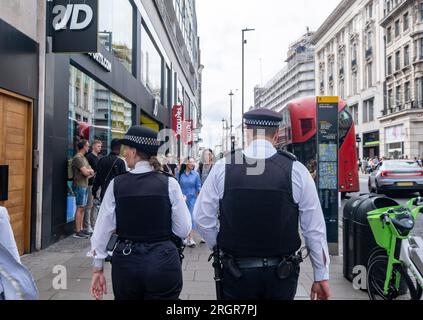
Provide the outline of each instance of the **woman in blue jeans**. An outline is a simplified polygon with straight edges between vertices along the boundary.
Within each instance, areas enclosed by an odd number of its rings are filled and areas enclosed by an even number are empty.
[[[181,187],[183,195],[185,196],[187,205],[192,217],[196,200],[199,193],[201,189],[201,179],[199,175],[195,170],[195,161],[193,158],[189,158],[186,164],[182,164],[180,172],[177,174],[177,178]],[[186,241],[189,247],[195,247],[196,244],[193,238],[193,232],[192,230]],[[195,228],[194,221],[192,228],[194,230]]]

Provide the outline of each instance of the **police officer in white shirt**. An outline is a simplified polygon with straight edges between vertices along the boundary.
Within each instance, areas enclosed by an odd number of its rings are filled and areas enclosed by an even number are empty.
[[[222,259],[223,271],[222,289],[221,295],[224,300],[293,300],[297,289],[301,256],[298,252],[301,246],[299,231],[300,226],[310,255],[314,271],[314,283],[311,289],[311,299],[325,300],[330,298],[329,279],[329,257],[326,236],[326,227],[315,184],[308,170],[289,153],[276,150],[274,146],[278,139],[282,115],[266,109],[258,109],[244,114],[249,146],[243,151],[236,151],[224,158],[215,165],[204,185],[197,200],[194,212],[194,218],[200,234],[206,241],[210,249],[218,248]]]
[[[175,235],[181,238],[186,238],[191,231],[191,218],[178,183],[174,178],[160,171],[160,164],[156,157],[160,144],[157,138],[157,132],[142,126],[133,126],[121,141],[124,146],[124,153],[128,166],[133,170],[112,180],[107,190],[102,203],[93,236],[91,240],[92,247],[90,253],[94,258],[94,263],[91,291],[92,296],[97,299],[102,299],[107,292],[103,268],[104,260],[107,256],[107,245],[112,235],[116,233],[119,240],[112,257],[112,278],[115,300],[178,300],[182,287],[182,272],[180,258],[176,245],[171,239]]]

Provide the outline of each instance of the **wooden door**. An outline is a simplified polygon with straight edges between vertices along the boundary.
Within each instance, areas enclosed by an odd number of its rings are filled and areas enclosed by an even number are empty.
[[[32,105],[31,100],[9,93],[0,89],[0,165],[5,165],[9,166],[9,188],[8,201],[0,202],[0,206],[6,207],[10,215],[12,227],[18,248],[20,254],[28,253],[30,249],[31,199],[32,187]]]

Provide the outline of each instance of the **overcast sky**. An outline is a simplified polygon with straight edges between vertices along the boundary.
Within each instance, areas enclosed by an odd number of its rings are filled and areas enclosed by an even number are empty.
[[[319,27],[340,2],[342,0],[297,0],[293,1],[283,0],[196,0],[202,64],[206,66],[203,72],[203,122],[204,126],[202,132],[203,146],[214,148],[216,144],[221,144],[222,130],[222,118],[229,119],[229,93],[231,89],[237,93],[234,97],[234,128],[241,123],[241,67],[242,39],[241,30],[247,27],[256,29],[256,31],[246,33],[246,38],[248,42],[245,47],[245,107],[246,111],[254,102],[253,88],[258,84],[265,83],[283,67],[286,59],[288,46],[305,33],[308,26],[313,32]]]

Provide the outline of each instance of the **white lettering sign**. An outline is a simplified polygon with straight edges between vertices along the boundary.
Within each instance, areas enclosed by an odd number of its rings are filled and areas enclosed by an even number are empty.
[[[62,30],[66,30],[70,21],[70,30],[84,30],[89,26],[93,19],[93,11],[91,7],[85,4],[77,4],[73,5],[69,3],[66,7],[62,5],[58,5],[54,6],[52,13],[56,16],[53,19],[53,27],[55,31]],[[78,22],[79,18],[81,12],[85,13],[85,20]]]
[[[104,57],[101,53],[88,53],[89,56],[100,64],[103,68],[109,72],[113,71],[112,70],[112,66],[111,62]]]

